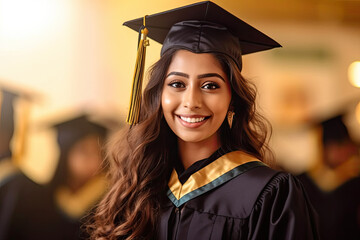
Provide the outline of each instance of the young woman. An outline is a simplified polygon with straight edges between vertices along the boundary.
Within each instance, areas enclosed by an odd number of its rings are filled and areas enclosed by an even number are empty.
[[[267,128],[263,119],[257,112],[255,106],[256,92],[254,86],[241,76],[241,54],[272,48],[268,43],[274,41],[211,2],[205,2],[146,17],[146,26],[149,30],[149,37],[163,43],[161,58],[151,69],[148,83],[145,90],[138,123],[126,128],[114,140],[110,148],[111,163],[110,168],[111,188],[99,206],[92,222],[89,226],[93,239],[296,239],[317,239],[317,232],[312,208],[298,180],[289,174],[276,171],[267,166],[271,161],[266,146]],[[166,38],[161,40],[162,24],[170,25]],[[136,21],[124,24],[137,27]]]

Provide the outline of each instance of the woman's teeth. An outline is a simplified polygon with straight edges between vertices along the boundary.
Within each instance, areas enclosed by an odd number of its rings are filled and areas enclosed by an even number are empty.
[[[184,117],[180,116],[180,118],[184,121],[188,122],[189,123],[195,123],[203,121],[205,118],[205,117],[196,118]]]

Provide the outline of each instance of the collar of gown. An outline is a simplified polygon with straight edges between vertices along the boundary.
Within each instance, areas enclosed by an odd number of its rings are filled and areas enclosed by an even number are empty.
[[[229,151],[222,150],[220,147],[218,150],[213,153],[210,157],[197,161],[190,166],[190,167],[185,170],[180,160],[176,155],[176,159],[175,163],[174,168],[178,176],[179,181],[183,184],[187,181],[192,174],[205,167],[223,155],[229,152]]]
[[[214,159],[213,156],[217,156],[216,152],[208,159],[203,160],[199,163],[200,167],[194,167],[192,166],[185,171],[192,171],[187,174],[186,180],[180,181],[178,171],[174,169],[169,180],[168,185],[169,188],[167,194],[168,197],[175,206],[178,207],[191,200],[229,181],[239,175],[255,167],[266,165],[264,163],[252,156],[241,151],[232,151]],[[184,176],[185,170],[180,176]]]

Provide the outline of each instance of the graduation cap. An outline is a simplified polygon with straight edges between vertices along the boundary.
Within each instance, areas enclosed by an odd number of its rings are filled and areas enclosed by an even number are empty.
[[[18,87],[6,85],[0,84],[0,100],[1,104],[0,123],[0,142],[1,154],[7,154],[7,157],[12,156],[12,159],[15,164],[20,164],[20,160],[22,159],[25,149],[30,111],[30,102],[33,101],[36,96],[35,92],[31,92],[27,89],[22,89]],[[11,150],[10,142],[14,140],[11,139],[15,139]],[[14,103],[19,100],[21,100],[20,103],[22,104]],[[16,114],[16,120],[14,119]]]
[[[139,32],[138,53],[136,65],[129,113],[127,122],[131,124],[136,124],[138,120],[138,115],[140,110],[141,94],[141,89],[145,56],[145,48],[148,44],[146,38],[148,37],[163,45],[161,52],[161,57],[168,49],[184,49],[196,53],[221,53],[227,55],[233,59],[240,69],[242,68],[241,55],[248,54],[282,46],[266,35],[214,3],[208,1],[193,4],[129,21],[123,24],[134,30]]]
[[[68,150],[78,141],[90,135],[94,135],[98,136],[102,139],[106,137],[107,132],[107,128],[101,124],[90,120],[90,116],[84,114],[61,122],[53,125],[53,126],[57,131],[57,141],[59,145],[62,150]]]
[[[329,142],[340,142],[348,140],[352,139],[351,138],[349,134],[348,130],[344,122],[343,121],[343,115],[338,115],[334,117],[333,117],[322,122],[321,124],[323,131],[323,135],[322,139],[325,144]]]

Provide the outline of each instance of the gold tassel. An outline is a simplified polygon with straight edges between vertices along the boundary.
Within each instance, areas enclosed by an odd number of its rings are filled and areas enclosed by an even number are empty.
[[[141,106],[142,90],[142,86],[144,71],[146,51],[146,47],[149,45],[149,41],[147,39],[148,30],[145,25],[145,16],[143,19],[143,25],[139,34],[140,34],[136,61],[134,74],[130,102],[130,106],[126,122],[132,125],[137,124],[139,121],[140,110]]]

